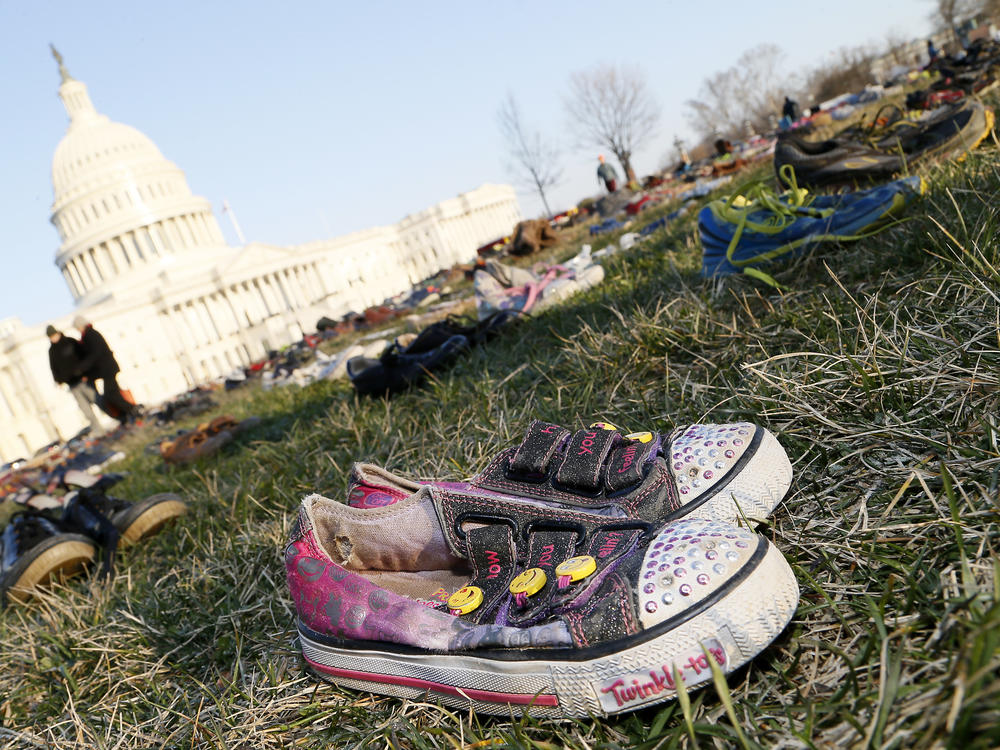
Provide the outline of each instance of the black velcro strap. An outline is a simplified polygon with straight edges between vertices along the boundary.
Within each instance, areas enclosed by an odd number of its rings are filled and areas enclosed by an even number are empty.
[[[600,474],[604,462],[619,435],[616,431],[605,430],[598,428],[589,428],[575,433],[565,452],[564,457],[556,475],[557,482],[562,486],[593,493],[600,488]]]
[[[528,429],[524,439],[513,456],[510,463],[510,471],[517,475],[536,475],[543,476],[547,474],[550,461],[565,438],[571,433],[561,426],[534,420]]]
[[[625,553],[632,545],[635,539],[641,532],[635,529],[622,529],[618,530],[601,530],[594,534],[591,540],[588,553],[598,561],[598,569],[604,568],[605,564]]]
[[[504,596],[508,594],[510,582],[513,578],[516,562],[515,548],[511,526],[504,524],[491,524],[487,526],[467,530],[467,544],[473,569],[473,579],[468,583],[482,589],[484,597],[483,604],[466,618],[477,623],[494,614],[495,605]]]
[[[608,491],[612,493],[625,488],[634,486],[640,482],[644,475],[645,467],[651,452],[658,447],[658,438],[644,444],[637,441],[628,441],[614,450],[609,461],[605,482]]]

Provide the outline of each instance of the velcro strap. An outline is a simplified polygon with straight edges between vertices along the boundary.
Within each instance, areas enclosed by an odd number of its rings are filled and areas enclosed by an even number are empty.
[[[515,570],[516,560],[512,528],[505,524],[491,524],[486,526],[467,530],[467,547],[473,570],[473,577],[469,584],[479,587],[483,592],[483,604],[466,618],[478,623],[493,615],[496,603],[506,595]]]
[[[600,489],[600,474],[604,461],[614,444],[620,437],[617,432],[598,428],[589,428],[575,433],[565,452],[564,457],[556,475],[557,482],[563,486],[588,492],[594,492]]]
[[[637,441],[629,441],[614,450],[609,461],[605,482],[608,492],[614,492],[638,484],[644,476],[645,466],[651,455],[659,446],[659,438],[644,444]]]
[[[606,563],[613,559],[622,555],[629,549],[636,538],[641,532],[636,529],[621,529],[619,530],[601,530],[594,534],[589,545],[588,553],[598,561],[598,569],[603,568]]]
[[[560,426],[535,420],[529,427],[523,440],[511,459],[510,466],[510,472],[519,475],[539,475],[543,476],[547,474],[550,461],[566,437],[570,434],[569,430]]]

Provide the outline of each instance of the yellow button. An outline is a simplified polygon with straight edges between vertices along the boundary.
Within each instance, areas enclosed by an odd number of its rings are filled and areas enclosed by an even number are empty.
[[[448,608],[454,613],[461,614],[467,614],[475,610],[482,604],[484,597],[483,592],[479,587],[473,586],[467,586],[460,589],[449,597],[447,604]]]
[[[641,432],[631,433],[625,436],[627,439],[637,441],[641,443],[646,443],[651,442],[653,438],[653,434],[647,431]]]
[[[589,555],[584,555],[567,559],[558,565],[555,570],[556,574],[561,577],[568,576],[571,582],[583,579],[595,572],[597,567],[595,558]]]
[[[595,422],[588,427],[595,428],[608,431],[618,431],[618,428],[614,425],[610,423],[604,422]]]
[[[523,594],[527,596],[531,596],[541,590],[546,583],[547,577],[544,571],[538,567],[526,570],[514,578],[509,585],[510,592],[514,594]]]

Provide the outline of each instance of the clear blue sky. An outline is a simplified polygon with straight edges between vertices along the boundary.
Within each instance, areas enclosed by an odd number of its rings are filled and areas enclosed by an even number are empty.
[[[579,146],[569,137],[562,102],[570,74],[606,61],[640,67],[663,113],[658,137],[634,159],[640,175],[658,168],[675,135],[690,136],[682,109],[709,73],[731,66],[743,51],[766,41],[782,47],[789,72],[814,67],[839,46],[883,41],[890,31],[912,38],[928,32],[929,0],[840,0],[834,5],[807,0],[763,2],[665,0],[629,2],[287,2],[144,2],[0,0],[0,92],[3,114],[0,118],[0,255],[5,271],[0,318],[16,315],[31,324],[71,311],[71,298],[53,262],[59,239],[48,218],[52,197],[51,157],[69,122],[57,94],[59,76],[47,44],[55,43],[73,77],[87,84],[97,110],[146,134],[183,170],[194,193],[209,199],[230,242],[237,242],[220,204],[228,199],[247,239],[284,245],[310,241],[388,223],[485,182],[511,182],[495,117],[507,90],[514,92],[527,122],[562,144],[564,180],[552,196],[552,208],[568,206],[595,191],[596,148]],[[520,192],[523,213],[539,214],[541,205],[528,190]]]

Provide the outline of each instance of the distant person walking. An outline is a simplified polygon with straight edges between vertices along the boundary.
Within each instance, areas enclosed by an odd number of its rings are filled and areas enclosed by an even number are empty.
[[[80,331],[80,352],[81,356],[77,371],[85,381],[92,384],[97,380],[102,380],[101,404],[104,409],[113,414],[123,425],[139,416],[140,412],[137,406],[125,399],[117,382],[117,378],[120,368],[104,337],[82,316],[77,315],[72,324]]]
[[[90,426],[92,433],[100,433],[101,427],[93,408],[98,402],[97,392],[92,383],[84,381],[78,373],[81,358],[79,341],[64,334],[50,324],[45,331],[50,341],[49,360],[51,372],[56,383],[67,385]]]
[[[928,38],[926,41],[927,46],[928,64],[933,62],[939,57],[939,52],[936,48],[932,40]]]
[[[783,102],[782,115],[787,118],[792,122],[798,119],[798,105],[796,101],[791,99],[786,95]]]
[[[617,188],[617,184],[618,176],[615,170],[611,165],[606,163],[604,155],[599,155],[599,166],[597,169],[598,180],[602,181],[608,193],[614,193]]]

